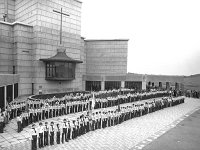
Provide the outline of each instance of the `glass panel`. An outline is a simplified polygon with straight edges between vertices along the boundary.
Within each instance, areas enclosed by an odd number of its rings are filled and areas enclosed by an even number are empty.
[[[86,81],[86,91],[100,91],[101,89],[101,81]]]
[[[46,78],[67,78],[65,79],[69,78],[70,79],[75,77],[75,64],[71,63],[61,62],[50,62],[46,64]]]
[[[108,90],[116,89],[120,89],[121,85],[121,81],[106,81],[105,84],[105,89]]]
[[[137,90],[141,90],[142,88],[142,82],[138,81],[125,81],[125,88],[133,89]]]

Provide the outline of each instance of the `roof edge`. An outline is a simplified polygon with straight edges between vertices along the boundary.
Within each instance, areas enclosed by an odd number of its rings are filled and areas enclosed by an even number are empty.
[[[87,42],[94,41],[129,41],[129,39],[83,39]]]

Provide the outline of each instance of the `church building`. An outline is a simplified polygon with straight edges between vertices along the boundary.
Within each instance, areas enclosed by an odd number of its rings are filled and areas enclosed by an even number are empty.
[[[86,39],[81,36],[81,8],[82,2],[78,0],[0,0],[0,96],[0,107],[3,108],[6,104],[19,96],[41,94],[64,92],[71,91],[80,91],[85,90],[89,91],[110,89],[117,88],[129,88],[144,89],[148,86],[170,87],[170,82],[176,83],[176,89],[183,81],[183,77],[162,77],[157,81],[157,77],[135,74],[127,74],[128,39]]]

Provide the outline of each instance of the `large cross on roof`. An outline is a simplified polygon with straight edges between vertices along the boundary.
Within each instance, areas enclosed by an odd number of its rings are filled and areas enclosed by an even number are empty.
[[[61,7],[61,11],[53,10],[53,12],[59,13],[61,16],[60,31],[60,44],[62,44],[62,15],[69,16],[70,16],[70,15],[62,12],[62,8]]]

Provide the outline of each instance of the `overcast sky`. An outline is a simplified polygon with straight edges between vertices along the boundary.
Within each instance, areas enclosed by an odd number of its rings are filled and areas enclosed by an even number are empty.
[[[83,2],[82,9],[82,36],[88,39],[111,39],[124,38],[129,39],[128,46],[128,72],[148,74],[182,75],[188,75],[200,73],[200,0],[80,0]]]

